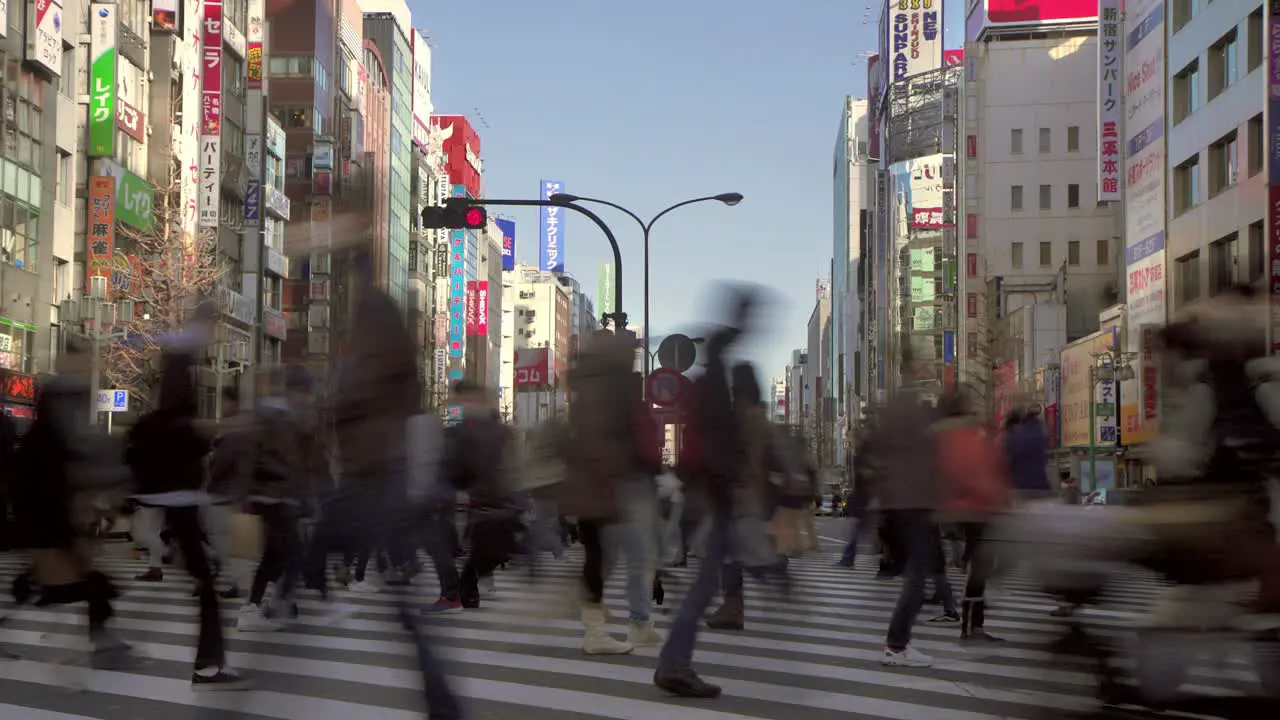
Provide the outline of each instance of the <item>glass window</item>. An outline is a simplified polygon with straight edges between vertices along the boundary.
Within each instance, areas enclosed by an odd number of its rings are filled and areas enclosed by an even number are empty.
[[[1047,267],[1052,265],[1052,242],[1039,242],[1039,264],[1043,267]]]
[[[1045,184],[1039,186],[1040,210],[1052,210],[1052,194],[1051,185]]]
[[[1024,243],[1020,242],[1013,242],[1011,245],[1011,267],[1014,269],[1019,269],[1023,267],[1023,257]]]
[[[1051,129],[1049,128],[1039,128],[1039,153],[1048,153],[1052,152]]]
[[[1258,221],[1248,226],[1248,243],[1249,263],[1248,282],[1253,283],[1262,278],[1265,270],[1267,259],[1267,251],[1264,232],[1263,221]]]
[[[1180,305],[1195,301],[1200,295],[1200,251],[1196,250],[1177,260],[1176,274],[1177,286],[1176,295]]]
[[[1080,132],[1080,128],[1077,126],[1068,126],[1067,131],[1067,152],[1079,152]]]
[[[18,267],[34,272],[38,271],[38,236],[39,214],[35,209],[15,201],[11,197],[0,198],[0,262]]]
[[[1013,154],[1021,154],[1023,151],[1023,133],[1022,129],[1012,129],[1010,136],[1010,152]]]
[[[0,323],[0,368],[15,370],[19,372],[31,372],[30,354],[34,346],[34,333],[24,328],[11,325],[7,323]]]
[[[1174,214],[1175,218],[1200,203],[1200,170],[1199,155],[1197,154],[1176,168],[1174,172]]]
[[[1023,186],[1019,185],[1011,186],[1011,210],[1023,210]]]
[[[1212,100],[1233,84],[1237,78],[1238,64],[1238,46],[1236,29],[1232,29],[1209,48],[1207,55],[1209,72],[1208,77],[1208,99]]]
[[[1081,262],[1080,255],[1080,242],[1075,240],[1068,241],[1068,265],[1073,266],[1079,266]]]
[[[1096,244],[1096,263],[1100,266],[1106,266],[1110,264],[1110,243],[1108,239],[1099,239]]]
[[[1179,123],[1198,109],[1200,105],[1200,78],[1199,63],[1198,59],[1193,61],[1175,75],[1173,86],[1173,104],[1174,124]]]
[[[1211,296],[1220,293],[1233,284],[1237,259],[1237,249],[1238,233],[1231,234],[1214,242],[1210,245],[1209,280],[1209,292]]]
[[[1080,205],[1080,184],[1068,184],[1068,193],[1067,204],[1068,208],[1078,208]]]

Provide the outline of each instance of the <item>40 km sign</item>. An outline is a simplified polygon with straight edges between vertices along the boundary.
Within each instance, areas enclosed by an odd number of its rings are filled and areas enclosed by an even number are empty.
[[[672,369],[660,368],[649,375],[646,381],[646,395],[653,404],[662,407],[673,407],[678,405],[685,394],[690,381],[681,373]]]

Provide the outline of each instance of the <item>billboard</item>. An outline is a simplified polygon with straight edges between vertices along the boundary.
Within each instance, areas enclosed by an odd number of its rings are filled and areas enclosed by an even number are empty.
[[[446,171],[453,184],[461,184],[473,198],[480,198],[482,191],[481,179],[483,168],[480,158],[481,148],[480,139],[466,118],[460,115],[440,115],[431,117],[431,125],[441,133],[443,151],[446,159]]]
[[[993,30],[997,31],[1006,29],[1019,31],[1048,26],[1091,22],[1099,18],[1100,0],[968,0],[966,11],[965,37],[967,42],[977,41],[987,32]]]
[[[1124,233],[1128,330],[1125,351],[1139,353],[1143,327],[1164,325],[1166,319],[1165,238],[1166,199],[1164,4],[1161,0],[1135,0],[1125,7],[1124,21],[1125,113],[1122,130],[1123,138],[1125,228]],[[1135,402],[1142,402],[1141,397],[1130,397]]]
[[[86,225],[86,289],[90,284],[90,278],[97,277],[111,278],[114,251],[115,205],[116,182],[114,178],[103,176],[94,176],[89,178],[87,192],[88,221]]]
[[[91,3],[90,8],[90,61],[88,129],[88,156],[93,157],[114,157],[117,125],[116,110],[118,16],[115,4]]]
[[[220,135],[221,125],[222,65],[223,43],[221,0],[205,0],[203,13],[201,62],[202,120],[199,150],[200,171],[199,210],[199,227],[214,229],[219,227],[219,207],[221,198]]]
[[[545,206],[540,208],[540,229],[539,268],[545,272],[564,272],[563,254],[564,250],[564,235],[563,218],[564,212],[562,208]],[[545,201],[552,195],[566,192],[563,183],[557,181],[541,180],[539,198]]]
[[[898,166],[905,166],[907,194],[906,201],[909,209],[910,227],[914,229],[941,229],[947,227],[954,227],[954,222],[947,219],[944,214],[944,190],[950,187],[950,183],[944,176],[944,161],[947,156],[942,153],[906,161]]]
[[[514,220],[498,218],[494,220],[502,235],[502,271],[513,271],[515,267],[516,228]]]
[[[262,89],[264,74],[264,0],[249,0],[246,33],[247,50],[246,57],[246,88],[253,90]]]
[[[413,92],[412,93],[412,114],[414,122],[412,134],[415,143],[425,148],[430,127],[432,110],[431,95],[431,51],[425,39],[419,31],[415,30],[412,35]]]
[[[601,316],[607,315],[611,316],[618,310],[615,306],[615,273],[613,264],[606,264],[601,266],[598,274],[596,307]]]
[[[179,200],[181,207],[181,226],[185,242],[193,243],[198,224],[198,201],[200,186],[199,155],[202,127],[200,123],[201,79],[203,64],[201,57],[203,38],[193,30],[182,35],[180,41],[187,44],[187,51],[179,55],[182,66],[181,104],[184,109],[184,117],[178,148],[183,171],[179,188]],[[200,0],[181,0],[183,11],[182,27],[187,28],[198,28],[200,21]]]
[[[468,337],[477,335],[477,301],[478,285],[477,281],[467,281],[465,285],[465,313],[464,317],[465,329],[465,333]]]
[[[516,348],[514,356],[513,385],[517,391],[530,391],[544,388],[550,384],[550,352],[548,348]]]
[[[1088,447],[1090,443],[1089,433],[1091,396],[1097,398],[1115,394],[1115,388],[1106,388],[1113,383],[1100,383],[1097,388],[1091,390],[1091,369],[1094,362],[1094,354],[1115,349],[1117,328],[1109,328],[1095,333],[1065,347],[1061,352],[1060,371],[1059,425],[1062,447]],[[1117,423],[1117,414],[1113,409],[1099,406],[1095,418],[1095,439],[1099,445],[1107,437],[1114,445]]]
[[[26,60],[41,67],[44,71],[56,77],[60,75],[63,46],[63,6],[56,0],[29,0],[27,13],[26,40]]]
[[[1099,202],[1121,201],[1121,167],[1123,159],[1120,149],[1123,123],[1124,37],[1120,0],[1099,0],[1098,39],[1097,132],[1098,142],[1096,182]]]
[[[448,349],[450,358],[459,360],[464,357],[466,328],[465,323],[465,266],[464,261],[466,245],[466,230],[450,230],[449,235],[449,299],[448,322]]]
[[[901,81],[913,76],[939,69],[943,62],[942,0],[889,0],[887,7],[888,22],[884,23],[888,49],[887,70],[890,83]]]
[[[883,79],[884,73],[881,64],[881,56],[877,54],[872,56],[867,60],[868,74],[868,107],[867,124],[868,132],[867,155],[869,160],[880,160],[880,122],[879,113],[880,101],[883,91]]]
[[[482,337],[488,337],[489,299],[489,282],[486,280],[476,281],[475,304],[475,335]]]

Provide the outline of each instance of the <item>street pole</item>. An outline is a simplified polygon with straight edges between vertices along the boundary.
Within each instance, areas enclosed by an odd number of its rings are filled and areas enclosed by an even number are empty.
[[[90,385],[91,391],[90,395],[89,418],[90,426],[96,426],[98,421],[97,399],[99,392],[99,377],[100,373],[99,360],[101,349],[101,328],[102,300],[96,297],[92,297],[93,308],[92,317],[92,328],[90,332]]]
[[[222,418],[222,377],[224,365],[224,354],[225,342],[218,342],[215,358],[215,390],[214,409],[215,421],[221,422]]]
[[[1096,357],[1094,363],[1090,368],[1089,375],[1089,437],[1088,454],[1090,473],[1088,492],[1091,492],[1096,484],[1096,399],[1097,387],[1095,369],[1096,371]]]

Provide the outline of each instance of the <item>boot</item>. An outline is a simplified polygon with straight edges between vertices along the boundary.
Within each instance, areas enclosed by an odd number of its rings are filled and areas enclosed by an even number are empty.
[[[632,621],[629,626],[628,637],[628,643],[633,647],[657,647],[662,645],[663,641],[663,636],[654,626],[653,621],[641,622],[636,622]]]
[[[986,633],[984,628],[985,618],[985,599],[980,598],[976,599],[966,599],[962,602],[961,625],[961,642],[966,644],[979,645],[998,645],[1004,643],[1003,639]]]
[[[708,628],[716,630],[743,630],[745,625],[743,598],[727,597],[719,608],[706,618]]]
[[[583,652],[589,655],[619,655],[631,653],[633,648],[630,644],[615,639],[608,632],[606,625],[606,614],[602,606],[597,604],[582,604],[581,616],[584,627]]]

